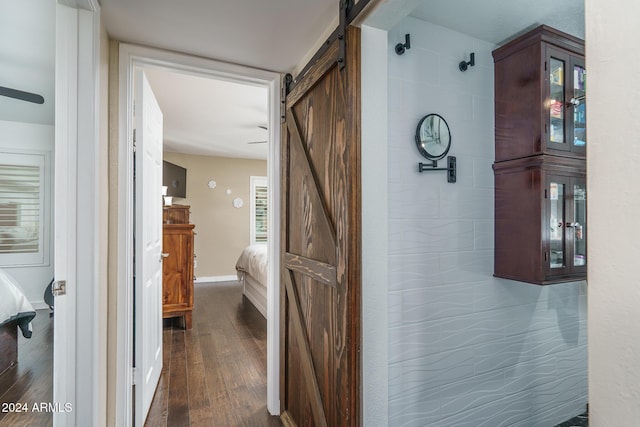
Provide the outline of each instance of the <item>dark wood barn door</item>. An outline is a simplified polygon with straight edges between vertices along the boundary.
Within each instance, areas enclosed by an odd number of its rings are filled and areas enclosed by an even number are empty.
[[[339,41],[335,40],[286,97],[286,114],[283,128],[282,155],[283,199],[281,295],[281,406],[285,425],[310,426],[358,426],[360,421],[360,162],[360,30],[349,26],[346,32],[346,53],[343,68],[338,61],[340,53]]]

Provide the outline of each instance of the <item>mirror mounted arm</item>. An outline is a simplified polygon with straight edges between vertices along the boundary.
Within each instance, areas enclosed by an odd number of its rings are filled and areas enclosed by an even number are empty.
[[[455,183],[457,178],[457,162],[455,156],[447,156],[447,168],[437,168],[437,160],[434,160],[430,163],[432,164],[419,162],[419,173],[431,171],[447,171],[447,181],[450,183]]]

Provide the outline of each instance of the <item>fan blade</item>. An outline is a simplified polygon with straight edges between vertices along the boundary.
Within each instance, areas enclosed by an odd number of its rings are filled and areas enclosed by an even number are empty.
[[[258,144],[265,143],[269,142],[265,140],[263,141],[257,141],[247,142],[247,144]]]
[[[44,104],[44,98],[40,95],[0,86],[0,95],[38,104]]]

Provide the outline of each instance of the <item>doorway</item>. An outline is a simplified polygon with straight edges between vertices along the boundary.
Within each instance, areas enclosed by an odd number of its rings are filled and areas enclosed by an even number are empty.
[[[132,394],[130,386],[132,382],[133,343],[132,339],[133,311],[133,269],[132,230],[135,223],[133,216],[133,154],[131,149],[133,141],[133,76],[136,69],[157,69],[238,83],[265,87],[269,95],[269,111],[267,129],[269,141],[280,141],[279,128],[280,78],[278,74],[154,49],[122,44],[120,48],[119,61],[120,83],[119,91],[120,129],[119,140],[125,142],[119,145],[119,179],[124,188],[119,203],[119,247],[118,262],[122,286],[116,290],[119,310],[117,314],[118,319],[117,346],[124,350],[124,362],[118,366],[117,375],[122,385],[117,394],[119,417],[130,420]],[[274,415],[279,413],[278,388],[279,381],[278,362],[279,341],[278,330],[279,297],[277,286],[269,286],[267,301],[267,383],[267,409]],[[277,239],[279,235],[279,206],[276,198],[272,197],[269,202],[270,217],[269,222],[270,237],[269,242],[269,283],[277,283],[277,270],[279,249]],[[274,194],[279,194],[279,144],[269,144],[268,157],[268,171],[270,191]]]

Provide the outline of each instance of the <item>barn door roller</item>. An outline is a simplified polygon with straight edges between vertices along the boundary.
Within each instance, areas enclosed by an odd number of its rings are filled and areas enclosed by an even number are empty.
[[[340,0],[339,11],[339,20],[338,33],[337,37],[339,42],[339,52],[337,61],[339,66],[341,70],[345,67],[346,63],[346,37],[347,17],[347,13],[349,9],[352,5],[352,0]]]

